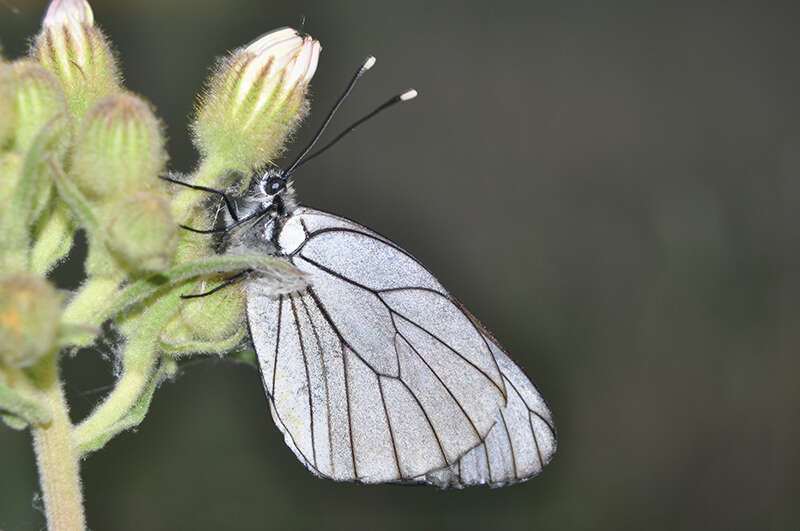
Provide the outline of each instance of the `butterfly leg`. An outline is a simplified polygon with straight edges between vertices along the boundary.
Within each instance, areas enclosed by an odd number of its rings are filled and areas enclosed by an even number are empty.
[[[221,284],[208,291],[197,294],[181,295],[181,299],[188,299],[199,298],[203,297],[208,296],[224,288],[242,280],[242,279],[253,270],[247,269],[233,276],[225,281]]]
[[[183,229],[193,232],[203,234],[222,233],[227,232],[253,219],[260,219],[267,215],[270,211],[270,209],[265,209],[263,210],[254,212],[254,213],[239,219],[224,227],[212,229],[197,229],[181,224],[178,225]]]
[[[219,195],[224,201],[228,212],[234,221],[239,221],[238,213],[233,202],[226,193],[218,190],[202,186],[192,184],[162,176],[161,179],[171,183],[179,185],[196,190],[202,191]]]

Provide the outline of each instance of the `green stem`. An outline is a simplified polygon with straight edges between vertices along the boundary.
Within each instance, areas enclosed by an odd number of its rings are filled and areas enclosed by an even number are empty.
[[[112,300],[113,296],[116,292],[120,283],[119,279],[101,278],[92,278],[86,282],[65,309],[63,316],[63,322],[77,324],[96,323],[96,317],[103,312],[106,301]]]
[[[91,441],[108,432],[111,427],[130,410],[146,388],[156,361],[155,356],[142,356],[149,359],[142,361],[142,366],[126,367],[111,393],[105,399],[101,405],[97,407],[89,417],[75,428],[74,433],[75,446],[79,448],[83,447]],[[148,354],[142,351],[142,345],[130,343],[126,350],[126,355]],[[151,347],[148,352],[155,352]]]
[[[114,427],[131,409],[146,390],[154,373],[158,358],[157,340],[161,328],[166,320],[177,308],[180,301],[179,295],[175,293],[166,293],[157,298],[141,313],[131,318],[121,326],[121,330],[128,339],[123,356],[123,371],[113,390],[95,410],[82,423],[75,427],[73,437],[77,448],[83,448],[93,441],[113,431]]]
[[[124,310],[138,303],[151,296],[158,291],[202,275],[214,273],[237,272],[247,269],[253,269],[265,272],[273,271],[277,275],[281,275],[286,278],[293,278],[300,282],[305,278],[304,273],[285,261],[265,254],[244,254],[240,255],[215,255],[196,262],[182,263],[167,270],[130,284],[121,290],[112,302],[98,314],[100,320],[86,324],[97,326],[104,320],[115,317]]]
[[[191,183],[195,185],[210,187],[214,188],[219,186],[222,179],[226,172],[232,169],[223,159],[215,157],[209,157],[204,159],[192,178]],[[182,224],[188,220],[193,208],[207,198],[208,194],[200,191],[183,188],[175,197],[172,202],[172,212],[174,219]]]
[[[79,471],[79,456],[75,449],[71,434],[72,428],[65,399],[59,378],[58,359],[54,353],[45,359],[37,366],[35,373],[35,382],[49,406],[52,414],[52,421],[46,425],[34,425],[32,429],[36,456],[49,531],[69,531],[84,530],[85,522]]]
[[[243,326],[239,331],[233,334],[228,338],[216,341],[191,340],[177,341],[174,343],[167,343],[162,338],[162,344],[166,352],[175,357],[182,355],[209,353],[218,353],[230,351],[242,342],[246,330]]]
[[[13,367],[5,367],[0,363],[0,411],[8,412],[18,417],[28,424],[47,424],[51,422],[52,417],[47,405],[42,399],[38,390],[30,381],[28,377],[21,369]]]

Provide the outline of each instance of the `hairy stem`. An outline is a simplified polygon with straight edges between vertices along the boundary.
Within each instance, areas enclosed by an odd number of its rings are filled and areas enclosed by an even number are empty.
[[[22,369],[0,365],[0,411],[7,412],[19,417],[30,425],[51,423],[52,418],[47,403],[43,400],[38,389],[34,386]]]
[[[35,371],[35,383],[48,404],[52,414],[52,420],[47,425],[35,425],[32,429],[36,456],[49,531],[69,531],[84,530],[85,522],[79,471],[79,456],[74,447],[72,437],[72,425],[69,418],[67,406],[59,378],[56,354],[49,356],[38,365]]]
[[[85,324],[89,323],[98,324],[96,317],[104,310],[104,303],[112,299],[120,283],[119,279],[103,278],[92,278],[85,283],[71,301],[64,311],[63,318],[64,323]]]
[[[90,442],[113,431],[115,426],[131,409],[147,388],[148,384],[153,376],[158,359],[157,341],[160,330],[167,318],[178,306],[180,299],[177,294],[167,293],[155,298],[154,302],[143,311],[123,324],[121,330],[128,338],[123,356],[123,371],[114,388],[99,406],[80,425],[76,426],[73,436],[77,448],[90,447]]]
[[[152,375],[156,360],[156,353],[152,346],[147,347],[140,342],[131,341],[126,348],[125,356],[131,355],[140,357],[139,363],[125,367],[112,392],[106,397],[101,405],[96,408],[88,418],[74,429],[74,438],[76,447],[83,447],[96,438],[108,432],[133,406],[144,391]]]
[[[220,159],[211,157],[203,160],[200,166],[191,179],[191,184],[215,188],[229,183],[221,183],[222,178],[230,168]],[[193,208],[202,202],[206,198],[208,194],[204,192],[183,188],[172,201],[172,212],[174,219],[182,223],[188,221]]]

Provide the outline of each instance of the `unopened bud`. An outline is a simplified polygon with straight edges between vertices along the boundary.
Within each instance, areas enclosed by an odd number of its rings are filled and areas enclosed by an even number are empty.
[[[31,365],[55,348],[61,312],[61,298],[50,283],[39,277],[26,274],[12,274],[0,277],[0,361],[16,367],[25,367]]]
[[[143,191],[135,193],[119,202],[110,204],[111,220],[108,230],[109,243],[127,265],[136,270],[157,271],[166,268],[170,263],[178,238],[177,227],[171,216],[167,201],[154,191]]]
[[[169,349],[181,350],[182,345],[201,343],[209,345],[209,349],[219,353],[220,348],[213,348],[214,344],[224,344],[241,333],[244,319],[244,296],[240,284],[233,284],[207,296],[182,301],[179,311],[166,326],[161,334],[161,342]],[[226,276],[214,275],[185,286],[189,293],[207,291],[225,282]]]
[[[14,143],[14,150],[23,155],[27,153],[33,142],[40,133],[44,131],[52,141],[54,148],[66,148],[70,123],[64,93],[55,77],[40,65],[29,61],[18,61],[13,64],[16,84],[16,89],[14,94],[16,121],[16,133]]]
[[[107,40],[102,33],[94,24],[94,18],[90,5],[84,0],[52,0],[43,20],[41,32],[36,36],[30,54],[50,71],[55,74],[64,86],[73,115],[80,117],[93,102],[119,89],[119,74],[115,59]]]
[[[48,201],[52,191],[51,168],[48,161],[61,159],[66,152],[70,139],[72,128],[71,120],[67,109],[65,97],[60,85],[53,75],[36,63],[27,60],[12,63],[15,87],[13,95],[15,116],[16,120],[13,141],[9,146],[11,151],[26,159],[35,144],[38,151],[36,158],[38,164],[28,176],[34,192],[30,195],[31,203],[24,205],[18,204],[14,205],[16,210],[24,209],[27,214],[23,219],[34,220]],[[12,181],[17,184],[22,175],[3,176],[4,186]]]
[[[142,189],[157,182],[157,177],[163,170],[166,159],[161,125],[147,103],[132,94],[119,93],[98,101],[89,109],[75,145],[70,177],[89,199],[98,199]]]
[[[315,72],[321,48],[319,42],[290,28],[284,28],[266,34],[247,46],[236,50],[220,63],[212,78],[207,93],[201,98],[196,120],[193,126],[197,146],[204,155],[220,157],[232,167],[246,170],[270,162],[282,150],[285,139],[307,112],[306,90]]]

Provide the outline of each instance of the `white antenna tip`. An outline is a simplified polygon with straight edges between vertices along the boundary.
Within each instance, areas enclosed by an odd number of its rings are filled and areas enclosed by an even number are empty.
[[[363,70],[368,70],[372,68],[376,62],[376,58],[373,56],[369,56],[365,61],[362,67]]]
[[[400,100],[403,101],[407,101],[413,99],[417,97],[418,93],[415,89],[412,89],[407,91],[400,95]]]

